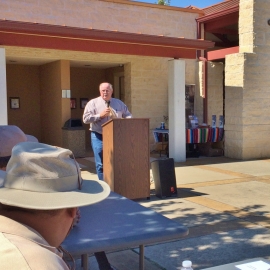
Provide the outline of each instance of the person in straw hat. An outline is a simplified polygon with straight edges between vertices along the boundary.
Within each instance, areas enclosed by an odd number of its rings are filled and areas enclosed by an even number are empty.
[[[6,172],[0,173],[0,182],[2,182],[0,189],[0,269],[70,269],[62,258],[64,250],[60,246],[72,227],[76,212],[78,207],[94,204],[106,198],[110,192],[110,188],[105,182],[97,180],[82,179],[79,167],[70,150],[52,146],[36,142],[22,142],[17,144],[13,147],[11,156],[6,168]]]

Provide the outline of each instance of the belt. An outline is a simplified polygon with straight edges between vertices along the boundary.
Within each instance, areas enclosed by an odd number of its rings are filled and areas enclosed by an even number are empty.
[[[101,136],[103,135],[101,134],[100,133],[95,131],[91,131],[91,132]]]

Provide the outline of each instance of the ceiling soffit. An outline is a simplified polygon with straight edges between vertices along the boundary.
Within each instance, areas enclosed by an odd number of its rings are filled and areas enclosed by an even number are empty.
[[[226,48],[237,46],[239,45],[238,21],[239,17],[239,3],[234,1],[234,5],[227,8],[214,13],[211,13],[197,19],[196,18],[199,28],[204,30],[204,38],[207,40],[215,41],[215,47]],[[203,28],[201,28],[200,24],[203,24]],[[199,36],[200,38],[201,34],[200,32]]]

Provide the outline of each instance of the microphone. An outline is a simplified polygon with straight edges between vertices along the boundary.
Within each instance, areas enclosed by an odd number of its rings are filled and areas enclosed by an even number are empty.
[[[110,104],[110,99],[109,101],[105,101],[105,104],[107,104],[107,108],[109,108]]]

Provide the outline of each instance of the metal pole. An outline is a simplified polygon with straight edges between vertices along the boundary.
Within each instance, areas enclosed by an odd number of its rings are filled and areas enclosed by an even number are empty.
[[[81,256],[81,265],[83,268],[83,270],[88,270],[88,254],[84,254],[82,255]]]
[[[144,270],[144,245],[140,245],[139,247],[140,251],[140,257],[139,266],[139,270]]]

